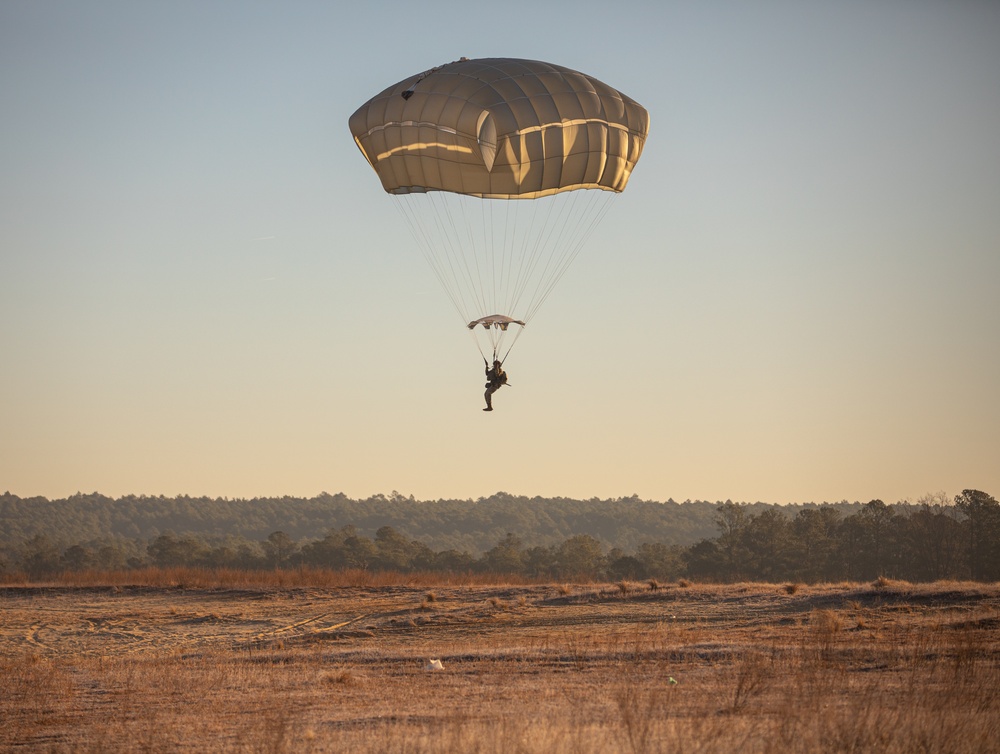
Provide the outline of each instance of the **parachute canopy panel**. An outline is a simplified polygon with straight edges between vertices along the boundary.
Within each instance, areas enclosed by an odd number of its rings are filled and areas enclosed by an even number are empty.
[[[505,332],[510,324],[516,324],[520,326],[525,326],[525,322],[508,316],[495,314],[474,320],[468,323],[467,328],[472,330],[477,326],[481,326],[485,329],[495,328]]]
[[[584,188],[622,192],[642,151],[649,128],[649,115],[643,107],[619,91],[585,74],[544,62],[507,58],[462,59],[401,80],[362,105],[350,118],[350,128],[358,146],[379,177],[385,190],[392,194],[444,191],[487,198],[533,198]]]

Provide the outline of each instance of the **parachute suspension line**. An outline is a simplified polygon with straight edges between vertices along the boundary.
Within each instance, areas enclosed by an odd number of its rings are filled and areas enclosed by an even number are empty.
[[[479,340],[476,336],[474,329],[470,331],[470,335],[477,349],[485,361],[487,360]]]
[[[443,192],[429,192],[442,194],[435,198],[436,216],[442,224],[441,234],[449,239],[448,251],[450,259],[455,267],[460,268],[461,276],[455,275],[455,286],[461,296],[461,291],[468,291],[473,300],[471,304],[467,301],[462,315],[467,323],[471,318],[469,313],[479,310],[484,303],[482,296],[482,279],[479,273],[478,257],[475,253],[476,248],[471,225],[467,220],[465,209],[464,197]],[[463,226],[468,238],[464,241],[458,235]],[[463,244],[467,244],[471,253],[462,253]],[[456,215],[461,212],[462,222],[456,221]]]
[[[427,213],[421,211],[416,197],[408,195],[404,197],[393,196],[394,203],[406,220],[411,232],[416,240],[421,253],[457,311],[461,311],[461,303],[456,296],[456,289],[448,285],[448,277],[444,262],[437,251],[438,245],[434,240],[435,234],[427,219]]]
[[[496,267],[496,260],[492,206],[492,201],[479,199],[479,206],[483,239],[484,264],[488,285],[488,290],[484,290],[484,295],[488,300],[488,313],[504,313],[497,310],[497,296],[499,288],[499,280]]]
[[[455,204],[462,218],[460,227],[465,229],[469,253],[465,254],[458,252],[461,257],[471,260],[474,266],[475,276],[472,287],[473,294],[478,294],[478,310],[485,310],[488,305],[488,297],[487,288],[484,281],[484,262],[475,233],[475,223],[470,216],[471,208],[469,204],[470,199],[463,196],[456,196]]]
[[[432,235],[422,217],[416,210],[411,199],[396,195],[392,195],[393,203],[406,222],[417,245],[460,317],[464,317],[464,312],[459,298],[460,288],[448,284],[448,277],[441,259],[434,252],[436,246]]]
[[[502,365],[506,360],[506,359],[516,342],[520,335],[523,331],[523,327],[519,327],[512,340],[504,355],[500,360]]]
[[[579,211],[573,219],[571,235],[566,241],[565,247],[553,266],[552,274],[539,280],[544,286],[525,315],[525,321],[534,315],[586,245],[592,235],[610,209],[617,193],[599,190],[572,192],[580,194],[587,193],[589,196],[574,203],[579,205]]]
[[[492,363],[492,359],[497,359],[503,362],[519,336],[521,331],[520,328],[514,337],[503,358],[499,356],[506,340],[507,332],[499,328],[492,326],[488,328],[488,332],[485,339],[489,341],[489,349],[492,354],[492,358],[488,360],[483,347],[484,341],[477,337],[478,327],[470,329],[470,335],[481,355],[488,363]]]
[[[492,357],[488,359],[483,349],[482,343],[476,336],[475,331],[470,331],[477,348],[483,358],[488,364],[492,364],[492,360],[500,360],[502,364],[506,358],[506,354],[501,358],[499,354],[502,351],[506,333],[491,327],[489,335],[489,344]],[[520,333],[520,330],[515,336],[514,340],[507,349],[507,354]]]
[[[496,286],[495,296],[498,312],[510,316],[516,316],[514,312],[509,309],[510,302],[503,295],[509,288],[511,261],[513,256],[509,251],[507,244],[508,222],[511,200],[490,200],[489,204],[490,210],[493,250],[495,256]]]
[[[543,250],[542,240],[543,230],[551,213],[551,208],[546,200],[532,201],[530,205],[530,213],[522,201],[519,207],[522,214],[526,216],[524,226],[520,228],[521,232],[519,241],[520,255],[520,263],[516,280],[510,291],[511,299],[509,306],[513,309],[519,306],[520,301],[537,265],[538,260]]]
[[[509,283],[512,273],[512,264],[514,257],[512,246],[508,246],[508,232],[510,229],[510,217],[512,204],[517,204],[509,199],[503,201],[504,220],[502,224],[501,253],[501,276],[502,280],[499,289],[499,294],[502,298],[502,292],[509,289]],[[511,316],[515,316],[510,308],[512,302],[508,300],[503,300],[502,305],[508,310],[507,314]]]
[[[575,211],[580,202],[580,191],[568,193],[565,201],[561,202],[550,225],[546,228],[546,235],[543,241],[546,247],[552,249],[551,253],[547,255],[542,272],[536,279],[536,285],[530,300],[533,307],[538,298],[540,290],[544,290],[546,282],[553,276],[553,270],[558,269],[561,254],[565,254],[569,244],[564,240],[568,238],[567,226],[575,215]],[[554,239],[560,239],[558,245]]]
[[[504,290],[505,294],[503,305],[504,309],[512,316],[517,316],[513,308],[516,297],[515,293],[523,274],[525,259],[524,254],[515,254],[514,250],[523,247],[522,217],[524,208],[524,201],[512,198],[505,200],[507,217],[506,218],[505,253],[509,250],[508,283]]]
[[[537,308],[536,302],[539,291],[544,290],[551,275],[551,270],[556,257],[565,249],[564,230],[572,214],[573,207],[578,201],[577,191],[564,194],[541,198],[532,202],[537,205],[545,204],[537,229],[533,230],[534,244],[526,256],[530,266],[516,293],[518,302],[523,297],[530,282],[534,281],[534,286],[525,306],[532,312]],[[531,317],[530,313],[525,312],[525,321]],[[540,264],[542,269],[536,274]]]
[[[552,270],[540,281],[541,287],[535,297],[529,316],[533,316],[565,274],[586,244],[594,230],[600,223],[610,206],[614,194],[610,192],[591,191],[586,196],[582,196],[574,203],[572,216],[567,217],[568,230],[561,254],[552,258]]]
[[[583,248],[609,209],[614,192],[597,190],[574,190],[536,199],[485,199],[440,191],[393,196],[395,206],[408,225],[415,242],[464,324],[487,315],[501,314],[526,322],[532,319]],[[494,358],[504,361],[524,329],[514,333],[492,325],[479,332],[479,325],[470,332],[482,357],[487,358],[492,349]]]
[[[508,198],[505,202],[505,226],[504,247],[507,260],[506,275],[507,283],[504,289],[506,295],[503,303],[505,308],[514,316],[515,292],[520,278],[524,259],[522,255],[515,252],[522,243],[519,239],[519,222],[525,206],[523,201]]]
[[[552,218],[555,202],[551,201],[552,197],[546,197],[534,200],[514,200],[531,205],[530,213],[526,208],[523,212],[529,215],[524,228],[520,218],[521,210],[519,205],[517,219],[519,235],[520,261],[514,283],[510,288],[510,299],[508,305],[511,310],[515,310],[533,277],[540,261],[548,247],[546,242],[549,235],[548,229]]]
[[[544,275],[539,277],[539,286],[533,296],[529,316],[533,316],[571,265],[585,244],[588,237],[603,216],[603,212],[594,209],[595,202],[600,204],[598,197],[599,191],[592,191],[584,197],[583,192],[575,192],[581,195],[576,197],[565,216],[559,232],[562,243],[558,254],[551,255],[549,267]]]

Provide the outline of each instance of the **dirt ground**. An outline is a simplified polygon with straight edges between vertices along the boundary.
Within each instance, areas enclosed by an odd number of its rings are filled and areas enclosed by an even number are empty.
[[[453,751],[715,751],[906,750],[913,739],[884,739],[886,727],[928,728],[917,736],[973,735],[979,747],[931,750],[997,751],[1000,695],[1000,587],[979,585],[669,586],[626,584],[573,586],[200,589],[133,587],[0,587],[0,749],[15,751]],[[938,693],[976,700],[979,709],[941,707]],[[856,720],[864,700],[867,721]]]

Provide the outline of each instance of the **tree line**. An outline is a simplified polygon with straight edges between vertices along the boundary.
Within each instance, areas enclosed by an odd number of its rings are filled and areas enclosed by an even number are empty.
[[[321,536],[294,537],[280,528],[257,540],[238,534],[176,533],[168,530],[147,538],[106,537],[71,544],[48,533],[36,533],[19,542],[0,546],[0,574],[39,579],[65,572],[92,569],[115,570],[153,566],[258,569],[363,569],[373,571],[511,574],[528,578],[569,580],[686,579],[727,583],[742,581],[803,582],[867,581],[881,576],[915,582],[949,579],[1000,581],[1000,502],[979,490],[965,490],[951,501],[941,495],[927,497],[919,504],[886,504],[879,499],[857,506],[822,505],[793,507],[725,503],[708,504],[714,535],[685,544],[649,538],[628,549],[586,532],[572,533],[556,542],[527,542],[517,531],[507,531],[479,553],[456,547],[438,549],[386,523],[369,535],[352,523],[327,528]]]
[[[555,545],[576,534],[590,534],[609,546],[633,550],[646,540],[685,545],[714,534],[714,503],[705,501],[655,502],[632,497],[582,500],[517,496],[502,492],[481,499],[419,501],[394,491],[389,495],[377,494],[365,499],[352,499],[342,494],[322,493],[310,498],[283,497],[240,499],[127,495],[116,499],[96,493],[79,493],[63,499],[22,498],[7,493],[0,496],[0,548],[43,534],[54,540],[84,543],[102,538],[152,539],[164,533],[194,534],[204,538],[241,537],[258,542],[279,529],[297,541],[350,524],[370,539],[382,526],[389,526],[438,550],[462,550],[479,555],[510,531],[529,545]]]

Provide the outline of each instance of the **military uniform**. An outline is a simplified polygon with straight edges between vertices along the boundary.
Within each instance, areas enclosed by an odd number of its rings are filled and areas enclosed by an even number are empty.
[[[492,394],[498,390],[503,385],[507,383],[507,375],[503,370],[500,361],[495,359],[493,367],[489,367],[485,370],[487,381],[485,395],[486,407],[483,411],[492,411]]]

